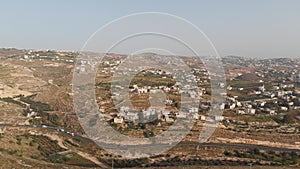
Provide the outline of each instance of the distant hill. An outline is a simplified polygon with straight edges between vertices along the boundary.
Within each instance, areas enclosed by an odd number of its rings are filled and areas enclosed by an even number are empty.
[[[21,50],[14,48],[0,48],[0,58],[5,58],[13,56],[20,55],[26,53],[26,50]]]

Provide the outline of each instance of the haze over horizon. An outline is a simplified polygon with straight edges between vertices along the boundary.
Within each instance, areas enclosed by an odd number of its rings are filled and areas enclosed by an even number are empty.
[[[37,49],[68,50],[79,51],[87,39],[100,27],[113,20],[128,14],[139,12],[161,12],[173,14],[186,19],[196,25],[208,36],[215,46],[221,56],[236,55],[234,56],[257,57],[261,58],[270,57],[299,57],[300,49],[297,44],[300,44],[300,12],[298,9],[300,1],[294,0],[282,1],[278,0],[254,1],[245,1],[241,2],[236,0],[224,1],[189,1],[189,3],[181,1],[173,1],[169,0],[161,2],[129,1],[131,2],[115,1],[56,1],[41,2],[36,0],[23,1],[14,0],[2,2],[0,9],[0,17],[3,22],[0,33],[0,48]]]

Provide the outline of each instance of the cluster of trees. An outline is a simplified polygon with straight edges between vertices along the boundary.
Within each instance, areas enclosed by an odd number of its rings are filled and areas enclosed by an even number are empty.
[[[8,98],[0,98],[1,101],[5,101],[6,102],[15,104],[25,108],[26,106],[26,105],[18,101],[17,101],[10,97],[6,97]]]
[[[21,101],[25,103],[30,104],[30,108],[37,112],[48,111],[52,111],[52,109],[50,105],[46,103],[44,103],[37,101],[33,101],[30,97],[26,97],[22,96],[20,97],[20,101]]]
[[[289,165],[294,164],[298,164],[299,162],[299,158],[300,156],[295,152],[294,151],[290,152],[276,152],[272,151],[262,152],[258,149],[255,148],[255,149],[248,150],[247,152],[243,152],[236,150],[235,150],[232,152],[228,151],[224,151],[224,155],[230,157],[246,158],[253,159],[258,159],[272,162],[274,164]]]
[[[141,158],[139,159],[130,159],[132,160],[124,159],[113,159],[113,161],[110,159],[100,159],[100,161],[103,161],[101,162],[108,164],[106,165],[112,166],[112,165],[117,168],[138,167],[144,167],[142,166],[148,163],[149,163],[149,159],[147,158]]]

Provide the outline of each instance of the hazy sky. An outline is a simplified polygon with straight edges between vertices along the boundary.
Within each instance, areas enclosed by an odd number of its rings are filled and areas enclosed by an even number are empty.
[[[224,1],[220,0],[216,1],[212,0],[202,1],[197,0],[193,1],[175,0],[152,1],[138,0],[122,0],[118,1],[108,0],[107,1],[95,0],[78,1],[72,0],[50,0],[46,1],[34,0],[5,0],[1,0],[0,3],[0,47],[9,47],[39,49],[80,50],[86,40],[100,27],[112,20],[122,16],[137,12],[164,12],[176,15],[185,18],[199,27],[211,39],[221,56],[231,55],[235,55],[257,57],[300,57],[300,0],[228,0]]]

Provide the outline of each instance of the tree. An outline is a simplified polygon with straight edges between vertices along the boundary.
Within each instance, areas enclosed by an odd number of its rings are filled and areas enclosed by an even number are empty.
[[[227,156],[231,157],[232,155],[232,153],[228,151],[224,151],[224,155]]]

